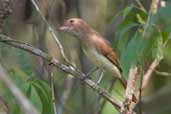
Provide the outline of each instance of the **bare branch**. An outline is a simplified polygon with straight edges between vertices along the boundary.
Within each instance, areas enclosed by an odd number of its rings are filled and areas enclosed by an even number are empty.
[[[25,114],[40,114],[34,107],[30,102],[22,93],[14,83],[9,77],[7,73],[0,64],[0,81],[2,81],[5,85],[6,86],[8,87],[11,92],[15,97],[22,108]]]
[[[155,70],[159,64],[162,59],[163,58],[156,58],[149,67],[149,68],[143,77],[142,88],[143,91],[144,87],[145,89],[148,84],[152,76],[152,74]]]
[[[164,76],[167,77],[171,77],[171,73],[167,72],[163,72],[155,70],[157,71],[154,72],[158,75]]]
[[[31,1],[35,8],[37,12],[38,12],[42,19],[45,23],[47,26],[49,31],[52,35],[54,39],[55,40],[57,45],[59,48],[61,54],[66,62],[69,63],[69,61],[64,52],[64,50],[61,43],[60,42],[57,36],[57,33],[48,22],[45,17],[41,12],[40,8],[39,7],[36,3],[35,0],[31,0]]]
[[[85,74],[79,71],[72,66],[68,65],[62,64],[57,60],[52,58],[52,57],[38,49],[33,47],[26,43],[22,42],[20,42],[13,40],[7,36],[0,34],[0,42],[2,42],[9,45],[14,47],[19,48],[35,55],[40,57],[49,62],[53,65],[65,72],[71,74],[71,75],[76,77],[76,78],[81,80],[82,81],[88,86],[96,92],[105,99],[109,102],[120,112],[121,104],[121,102],[115,99],[105,90],[96,84],[96,83],[89,79],[86,79],[83,77],[87,76]]]
[[[121,109],[122,114],[132,114],[133,112],[133,110],[137,102],[137,99],[135,104],[135,101],[133,99],[135,92],[136,87],[137,73],[138,73],[137,71],[137,67],[131,67],[130,71],[129,72],[129,77],[127,87],[125,93],[125,101],[124,99],[123,105]]]
[[[135,65],[133,68],[132,66],[129,72],[129,76],[127,88],[125,94],[126,98],[131,99],[132,99],[134,92],[136,88],[137,72],[138,74],[137,69],[137,68]]]

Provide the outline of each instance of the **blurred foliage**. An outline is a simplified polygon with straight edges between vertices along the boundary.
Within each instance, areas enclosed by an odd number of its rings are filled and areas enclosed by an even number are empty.
[[[53,26],[55,29],[66,18],[76,16],[80,16],[88,22],[95,28],[103,33],[112,31],[110,36],[113,40],[111,44],[118,54],[120,59],[120,63],[123,70],[125,78],[127,79],[129,70],[132,65],[138,65],[140,74],[142,76],[154,59],[159,57],[163,57],[163,59],[157,70],[171,73],[171,25],[171,5],[169,0],[165,1],[166,5],[164,7],[159,4],[156,14],[152,13],[152,10],[147,3],[140,4],[142,1],[135,0],[134,2],[121,0],[89,0],[85,1],[77,0],[72,0],[72,4],[69,0],[50,1],[52,0],[44,0],[38,2],[43,13]],[[69,82],[66,81],[66,76],[67,74],[55,68],[47,68],[48,64],[41,59],[19,49],[13,48],[4,44],[0,43],[0,62],[7,70],[13,80],[20,89],[42,114],[54,114],[53,104],[49,79],[49,72],[53,72],[54,76],[56,101],[58,105],[57,110],[59,107],[63,114],[90,114],[98,112],[102,99],[100,99],[98,95],[78,80],[72,79],[71,85],[67,86]],[[23,0],[17,8],[17,0],[13,0],[13,14],[6,21],[3,33],[7,34],[13,38],[19,39],[30,43],[36,47],[40,48],[63,62],[58,49],[48,30],[42,28],[42,21],[28,0]],[[82,59],[83,56],[81,51],[79,42],[67,36],[60,34],[60,40],[62,43],[69,59],[80,69],[85,67],[89,70],[87,66],[80,63],[84,63]],[[155,73],[147,89],[143,94],[145,98],[158,92],[164,87],[169,85],[171,80],[170,77],[165,77]],[[16,101],[9,91],[0,82],[0,95],[4,98],[8,105],[11,114],[23,114],[23,113]],[[123,89],[117,80],[111,92],[111,94],[116,98],[122,101],[124,92]],[[143,108],[147,113],[154,114],[169,114],[171,109],[165,107],[171,106],[171,101],[168,104],[161,106],[161,110],[158,112],[155,111],[155,106],[149,109]],[[103,108],[101,114],[118,114],[111,104],[106,103]],[[111,83],[111,76],[106,76],[102,81],[100,85],[107,90]],[[98,79],[96,71],[91,78],[95,81]],[[61,102],[63,96],[66,100],[64,104]],[[152,98],[148,101],[154,102]],[[23,13],[27,10],[27,14]],[[118,25],[114,25],[116,21]],[[86,64],[90,64],[86,60]],[[111,74],[105,73],[105,75],[109,75]],[[167,99],[171,99],[170,95]],[[41,31],[47,31],[44,33]],[[159,97],[158,99],[163,99]]]

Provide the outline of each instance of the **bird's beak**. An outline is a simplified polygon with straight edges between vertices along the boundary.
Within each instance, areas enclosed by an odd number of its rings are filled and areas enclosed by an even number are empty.
[[[65,31],[69,28],[66,26],[62,26],[57,29],[60,31]]]

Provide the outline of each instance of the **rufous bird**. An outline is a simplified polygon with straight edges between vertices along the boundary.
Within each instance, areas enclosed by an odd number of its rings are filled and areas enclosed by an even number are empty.
[[[74,36],[80,40],[83,51],[90,61],[98,67],[98,68],[112,72],[115,77],[119,79],[123,86],[126,88],[127,83],[122,74],[122,70],[119,64],[119,62],[118,58],[116,54],[110,45],[110,43],[98,33],[92,28],[83,20],[79,18],[72,18],[67,20],[66,20],[62,26],[60,27],[59,28],[60,31],[66,32]]]

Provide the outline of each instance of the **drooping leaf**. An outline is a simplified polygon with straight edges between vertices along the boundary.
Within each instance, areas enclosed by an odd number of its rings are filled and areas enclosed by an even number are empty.
[[[42,105],[42,113],[48,114],[52,114],[53,111],[52,108],[53,110],[52,106],[52,102],[51,97],[50,88],[48,84],[41,80],[34,80],[32,84],[32,85],[35,89],[37,93],[40,98]]]
[[[144,50],[147,45],[147,40],[141,38],[141,36],[137,33],[129,42],[124,52],[122,53],[120,61],[121,62],[121,66],[123,69],[125,78],[127,79],[128,77],[128,73],[131,66],[131,65],[135,65],[141,58]]]

